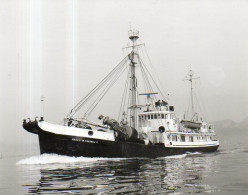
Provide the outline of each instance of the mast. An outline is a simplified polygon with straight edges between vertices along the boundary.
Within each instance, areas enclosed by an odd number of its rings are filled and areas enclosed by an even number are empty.
[[[192,118],[194,114],[194,107],[193,92],[193,87],[192,83],[193,77],[193,72],[191,69],[188,74],[189,75],[189,79],[191,87],[190,93],[191,99],[192,113]]]
[[[44,101],[45,97],[43,96],[41,96],[41,114],[40,121],[44,121]]]
[[[138,115],[137,108],[137,82],[136,73],[135,71],[137,62],[136,61],[137,57],[137,53],[136,46],[137,48],[136,42],[139,37],[139,32],[140,31],[132,29],[134,30],[129,30],[128,35],[129,33],[129,38],[132,42],[132,50],[130,54],[129,53],[130,65],[131,72],[130,83],[131,96],[130,99],[130,107],[131,111],[130,116],[130,124],[133,128],[137,129],[138,125],[138,119],[137,121]]]
[[[197,77],[193,78],[194,73],[193,70],[190,70],[188,73],[188,78],[187,75],[185,80],[188,80],[190,83],[190,88],[191,86],[190,90],[190,94],[191,110],[191,119],[189,120],[193,120],[194,116],[195,116],[194,107],[193,91],[193,83],[192,85],[193,79],[198,79],[201,77]]]

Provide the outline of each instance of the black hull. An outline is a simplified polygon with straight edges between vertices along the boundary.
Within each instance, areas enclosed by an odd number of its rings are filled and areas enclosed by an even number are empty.
[[[106,157],[111,158],[122,157],[126,158],[139,157],[143,157],[154,158],[167,156],[172,155],[182,154],[188,152],[213,152],[217,150],[218,146],[201,147],[189,148],[165,148],[163,144],[159,145],[151,145],[153,144],[146,145],[142,143],[127,142],[119,141],[111,141],[82,138],[65,135],[60,135],[40,130],[38,133],[39,137],[40,151],[41,154],[46,153],[53,153],[63,155],[79,157],[79,156],[90,157]]]
[[[43,131],[42,130],[38,125],[38,123],[35,119],[35,121],[28,121],[28,123],[25,119],[23,122],[23,128],[27,130],[27,131],[31,133],[38,134],[39,131]]]

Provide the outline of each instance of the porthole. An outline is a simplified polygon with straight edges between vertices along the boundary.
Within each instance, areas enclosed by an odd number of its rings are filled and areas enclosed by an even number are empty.
[[[91,136],[93,135],[93,131],[88,131],[88,135]]]

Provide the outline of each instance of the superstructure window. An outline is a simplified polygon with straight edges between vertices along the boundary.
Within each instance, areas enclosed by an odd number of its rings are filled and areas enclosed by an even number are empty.
[[[177,141],[177,135],[172,135],[172,141]]]
[[[151,119],[153,119],[153,115],[151,115]]]
[[[181,141],[184,142],[185,142],[185,136],[183,134],[181,137]]]
[[[165,115],[163,114],[161,116],[163,120],[165,117]]]
[[[148,119],[150,119],[150,115],[148,115]]]
[[[157,114],[154,114],[154,119],[157,119]]]

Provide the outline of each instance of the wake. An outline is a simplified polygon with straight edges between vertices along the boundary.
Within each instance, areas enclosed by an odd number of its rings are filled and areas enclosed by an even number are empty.
[[[104,161],[109,160],[118,161],[125,158],[98,158],[80,157],[72,157],[55,154],[43,154],[41,155],[34,156],[27,158],[23,159],[17,162],[16,165],[35,165],[54,164],[64,164],[73,163],[90,162]]]
[[[55,154],[41,154],[43,155],[39,155],[26,158],[21,160],[16,163],[16,165],[37,165],[56,164],[64,164],[83,163],[88,163],[102,161],[117,161],[126,160],[129,158],[107,158],[93,157],[95,158],[87,157],[73,157]],[[192,153],[187,153],[178,155],[174,155],[170,156],[162,157],[164,159],[176,159],[185,158],[188,156],[198,155],[202,153],[196,152]]]

